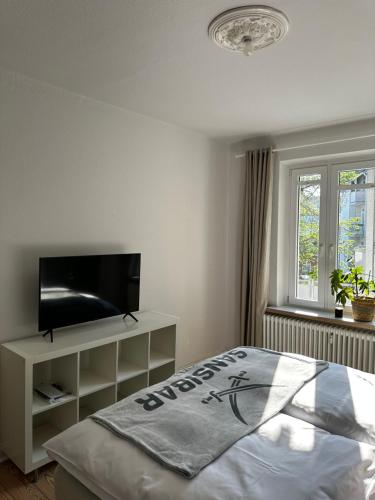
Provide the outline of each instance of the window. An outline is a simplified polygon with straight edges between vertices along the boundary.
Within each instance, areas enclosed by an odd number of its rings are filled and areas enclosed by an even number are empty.
[[[375,276],[375,234],[374,230],[375,216],[375,161],[346,165],[331,165],[291,170],[291,216],[290,233],[291,237],[289,295],[289,303],[322,307],[328,307],[334,301],[330,294],[329,274],[336,266],[346,270],[349,265],[349,260],[355,264],[363,266],[365,272],[372,277]]]

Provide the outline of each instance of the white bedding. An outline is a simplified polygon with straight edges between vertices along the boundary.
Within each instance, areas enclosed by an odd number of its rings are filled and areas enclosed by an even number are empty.
[[[205,468],[193,479],[188,479],[165,468],[131,443],[119,437],[90,419],[83,421],[46,443],[48,453],[102,500],[225,500],[239,499],[254,500],[375,500],[375,376],[331,363],[329,368],[299,391],[282,413],[275,416],[251,434],[239,440],[217,459]]]
[[[308,423],[284,414],[279,414],[263,425],[256,431],[238,441],[215,461],[202,470],[196,478],[190,480],[166,469],[132,444],[118,437],[103,427],[88,419],[72,427],[47,443],[46,447],[51,456],[103,500],[215,500],[274,500],[366,500],[375,500],[375,447],[331,434]]]
[[[328,431],[337,434],[359,441],[375,445],[375,375],[370,374],[330,362],[329,368],[321,373],[301,389],[283,411],[284,413],[311,423]],[[311,359],[304,356],[298,356],[303,359]]]

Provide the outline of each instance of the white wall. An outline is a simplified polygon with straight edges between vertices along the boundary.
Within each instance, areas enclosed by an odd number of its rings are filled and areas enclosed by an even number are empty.
[[[226,265],[232,254],[233,243],[229,237],[227,211],[228,147],[198,134],[69,93],[62,90],[1,69],[0,83],[0,342],[37,333],[38,256],[122,252],[142,252],[141,308],[158,310],[177,315],[181,318],[178,346],[178,366],[239,344],[239,334],[233,326],[234,303],[233,282]]]
[[[275,154],[274,162],[275,168],[272,217],[270,268],[271,274],[270,282],[269,303],[273,305],[286,304],[289,254],[288,241],[288,217],[289,203],[287,170],[289,166],[302,162],[318,161],[320,158],[335,157],[347,158],[359,156],[367,156],[375,158],[375,137],[369,137],[356,140],[349,140],[354,137],[362,137],[375,134],[375,118],[360,121],[338,124],[333,126],[323,127],[274,136],[258,137],[232,144],[231,165],[228,198],[228,205],[235,203],[242,203],[243,179],[245,164],[244,158],[237,156],[247,150],[272,146],[276,149],[298,147]],[[239,263],[233,276],[232,286],[235,290],[239,289],[240,283]],[[330,144],[299,148],[301,146],[330,141],[340,141]],[[240,237],[241,226],[237,225],[237,234],[232,234],[232,238],[238,241]]]

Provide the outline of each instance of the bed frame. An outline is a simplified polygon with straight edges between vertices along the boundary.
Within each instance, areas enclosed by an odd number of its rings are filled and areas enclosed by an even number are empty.
[[[55,492],[56,500],[102,500],[98,497],[88,489],[80,482],[70,474],[59,464],[56,468],[54,476],[55,478]]]

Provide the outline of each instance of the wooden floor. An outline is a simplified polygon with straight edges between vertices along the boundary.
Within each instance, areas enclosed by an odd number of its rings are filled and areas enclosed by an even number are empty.
[[[26,476],[14,465],[9,461],[0,463],[0,500],[26,500],[30,499],[35,500],[55,500],[54,491],[54,482],[53,475],[56,464],[50,464],[40,469],[38,482],[33,483],[32,481],[33,475]]]

